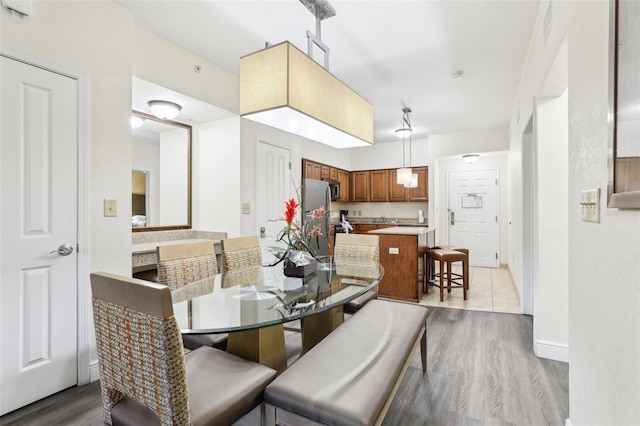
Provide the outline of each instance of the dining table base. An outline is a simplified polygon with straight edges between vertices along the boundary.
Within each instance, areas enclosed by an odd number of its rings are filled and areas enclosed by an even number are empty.
[[[302,355],[312,348],[328,335],[344,321],[344,310],[342,305],[335,308],[312,315],[301,319],[302,343],[302,348],[301,355]]]
[[[233,332],[229,333],[227,345],[227,351],[242,358],[256,362],[274,369],[280,374],[287,368],[286,351],[284,337],[284,328],[282,324],[272,326],[242,331]]]

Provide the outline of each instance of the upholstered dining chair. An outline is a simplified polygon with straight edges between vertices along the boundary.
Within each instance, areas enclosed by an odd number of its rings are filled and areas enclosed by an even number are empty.
[[[178,324],[174,315],[170,290],[167,286],[108,273],[92,273],[91,277],[92,299],[105,423],[111,425],[186,425],[231,424],[262,402],[263,389],[276,377],[276,370],[210,347],[203,346],[184,355]]]
[[[173,291],[194,281],[215,276],[218,272],[218,268],[213,241],[200,241],[188,243],[157,246],[157,261],[158,283],[166,285]],[[227,343],[228,334],[222,333],[220,334],[205,334],[201,335],[191,334],[183,334],[183,346],[188,349],[195,349],[201,346],[211,346],[225,351]]]
[[[257,236],[251,236],[247,237],[242,237],[225,239],[221,241],[223,262],[225,272],[231,272],[243,269],[250,268],[261,265],[262,261],[262,257],[259,239]]]
[[[352,263],[378,265],[380,254],[379,247],[379,236],[368,234],[357,234],[337,233],[334,248],[334,258],[337,264],[350,264]],[[377,298],[377,290],[371,290],[347,303],[344,307],[345,313],[352,314],[356,312],[369,301]]]

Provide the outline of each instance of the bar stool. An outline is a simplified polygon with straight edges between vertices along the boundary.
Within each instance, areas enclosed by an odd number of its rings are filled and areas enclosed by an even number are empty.
[[[468,277],[467,290],[470,291],[470,286],[469,263],[469,249],[456,246],[452,245],[438,245],[431,248],[434,249],[445,249],[457,251],[461,252],[466,254],[467,258],[463,265],[463,274]],[[459,274],[452,272],[452,275],[459,279],[462,278],[462,274]],[[432,278],[433,279],[437,278],[435,273],[434,275],[433,273]],[[431,269],[433,272],[433,262],[431,262]]]
[[[450,294],[452,288],[462,288],[464,300],[467,300],[468,282],[468,276],[465,272],[467,269],[468,255],[462,252],[448,249],[432,249],[427,252],[428,260],[439,261],[439,285],[436,279],[432,280],[433,285],[439,286],[440,292],[440,301],[443,302],[444,292],[445,287]],[[463,262],[463,274],[452,274],[452,264],[455,262]],[[460,279],[462,279],[462,284],[459,283]],[[446,275],[446,286],[445,283],[445,273]]]

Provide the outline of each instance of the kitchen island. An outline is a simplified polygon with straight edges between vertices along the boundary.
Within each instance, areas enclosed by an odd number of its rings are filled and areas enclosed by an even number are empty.
[[[379,235],[380,241],[380,263],[385,267],[385,275],[378,287],[380,297],[418,303],[423,295],[423,260],[418,248],[424,246],[432,248],[435,244],[435,228],[420,226],[397,226],[372,230],[367,233]]]

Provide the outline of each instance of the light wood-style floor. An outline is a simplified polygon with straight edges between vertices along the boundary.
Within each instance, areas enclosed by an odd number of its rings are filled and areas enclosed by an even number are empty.
[[[532,352],[532,318],[524,315],[486,312],[459,309],[431,308],[428,319],[428,372],[422,373],[418,350],[385,419],[384,425],[563,425],[569,416],[568,397],[568,364],[537,358]],[[69,389],[1,417],[0,425],[86,425],[95,426],[103,424],[101,399],[98,381],[88,385]],[[286,332],[287,357],[289,365],[298,358],[301,346],[299,333]],[[260,424],[255,410],[236,423],[236,426],[251,426]]]
[[[450,294],[445,291],[444,300],[440,302],[438,287],[429,287],[428,293],[423,296],[420,303],[429,306],[492,312],[515,313],[522,313],[519,294],[512,280],[509,270],[505,268],[489,268],[471,267],[469,271],[470,276],[468,300],[464,301],[462,289],[453,289]],[[459,271],[460,267],[455,267],[454,272]]]

